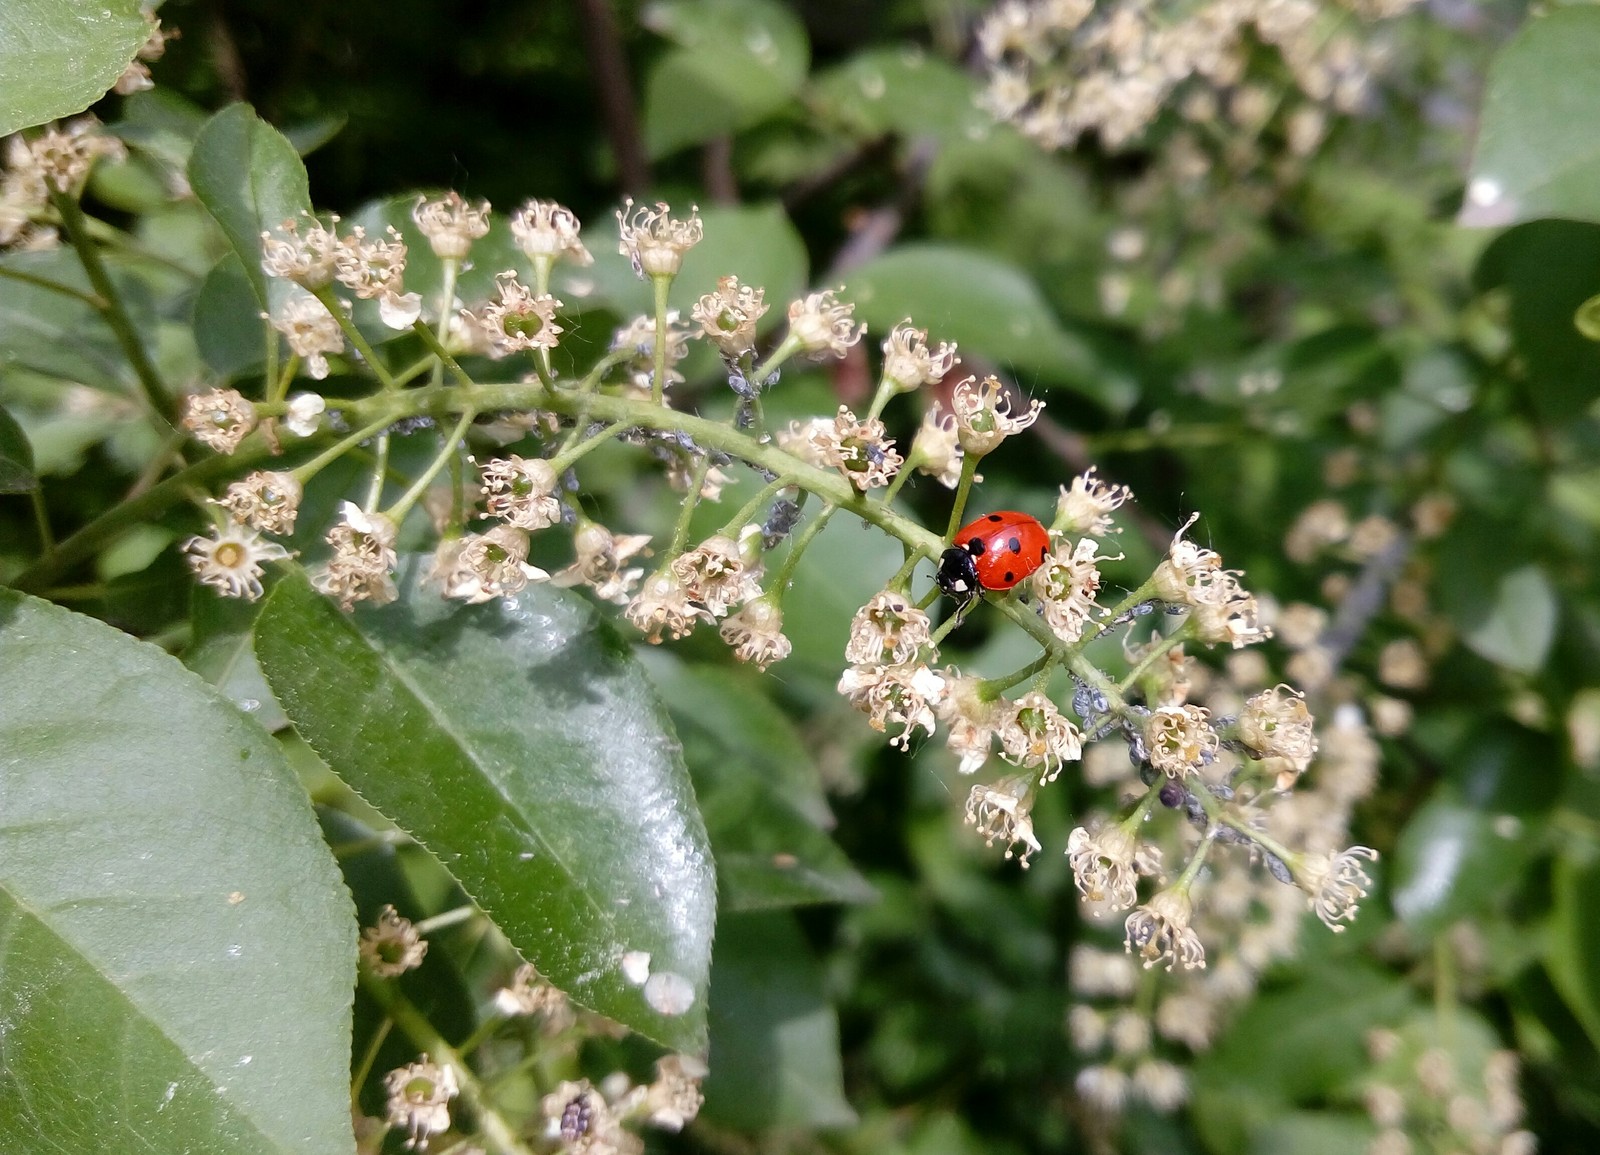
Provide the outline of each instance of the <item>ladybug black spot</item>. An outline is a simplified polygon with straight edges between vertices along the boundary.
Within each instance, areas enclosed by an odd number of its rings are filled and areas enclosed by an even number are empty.
[[[973,538],[966,543],[967,550],[975,557],[982,557],[986,551],[985,543],[980,538]]]
[[[993,513],[987,516],[987,520],[993,523],[997,523],[1003,520],[1000,514],[997,513]]]
[[[1021,550],[1021,545],[1019,537],[1011,537],[1007,543],[1010,551],[1014,554],[1020,554]]]
[[[1011,571],[1006,571],[1004,575],[1004,581],[1009,584],[1014,583],[1016,579],[1014,573]]]

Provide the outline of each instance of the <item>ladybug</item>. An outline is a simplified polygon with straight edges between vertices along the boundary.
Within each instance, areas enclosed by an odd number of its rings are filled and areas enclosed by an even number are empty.
[[[956,533],[953,545],[942,553],[936,577],[937,586],[947,595],[961,602],[970,602],[983,592],[1009,590],[1035,571],[1049,555],[1050,543],[1048,531],[1038,519],[1018,511],[997,511],[974,520]]]

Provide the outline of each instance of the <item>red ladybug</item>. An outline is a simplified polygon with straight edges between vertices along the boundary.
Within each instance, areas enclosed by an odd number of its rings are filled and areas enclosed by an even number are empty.
[[[972,601],[982,592],[1009,590],[1035,571],[1049,554],[1050,542],[1048,531],[1038,519],[1018,511],[998,511],[976,519],[957,532],[952,546],[941,555],[935,582],[942,591],[958,601]]]

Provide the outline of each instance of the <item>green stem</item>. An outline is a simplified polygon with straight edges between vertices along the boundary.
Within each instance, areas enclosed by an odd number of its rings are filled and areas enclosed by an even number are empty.
[[[424,343],[456,380],[459,385],[469,387],[475,384],[441,342],[435,333],[419,319],[413,325],[413,329],[422,339]]]
[[[723,526],[719,532],[723,536],[733,537],[764,505],[784,489],[793,487],[793,482],[780,475],[766,485],[737,511]]]
[[[674,531],[670,546],[663,562],[664,566],[682,552],[686,544],[693,515],[700,501],[703,484],[711,466],[708,453],[696,458],[691,474],[687,494]]]
[[[386,416],[368,424],[355,432],[348,435],[305,463],[293,468],[290,472],[296,479],[303,483],[309,480],[329,464],[363,441],[379,433],[394,421],[394,417]]]
[[[772,596],[782,598],[804,552],[840,506],[831,503],[823,506],[810,523],[795,539],[779,570],[769,585]]]
[[[475,415],[471,409],[462,412],[454,429],[433,461],[394,505],[386,512],[386,516],[397,526],[402,522],[411,508],[446,465],[451,457],[456,454]]]
[[[993,679],[986,679],[980,685],[980,695],[987,699],[998,697],[1001,692],[1034,676],[1048,671],[1059,659],[1060,655],[1051,649],[1047,649],[1031,662],[1010,674]]]
[[[747,378],[751,385],[760,388],[770,374],[801,348],[801,342],[791,333],[771,353]]]
[[[386,1015],[379,1023],[352,1077],[351,1084],[351,1106],[359,1112],[359,1095],[371,1072],[383,1044],[386,1040],[394,1024],[394,1020]]]
[[[1190,633],[1186,628],[1181,627],[1171,634],[1158,639],[1152,639],[1145,653],[1140,660],[1118,685],[1119,692],[1125,695],[1130,687],[1134,686],[1153,665],[1171,651],[1190,637]],[[1189,624],[1185,620],[1184,627]]]
[[[654,332],[653,357],[654,361],[651,392],[652,401],[659,406],[663,401],[667,369],[668,333],[668,294],[672,280],[671,275],[658,275],[651,278],[654,294]]]
[[[375,512],[381,501],[383,488],[387,477],[388,463],[391,435],[386,429],[377,436],[374,452],[374,459],[367,494],[361,508],[368,513]]]
[[[152,412],[167,426],[174,424],[175,406],[135,327],[88,231],[85,217],[77,201],[70,196],[51,190],[51,201],[96,293],[102,302],[101,313],[133,369]]]
[[[448,330],[453,309],[459,262],[453,258],[442,258],[442,279],[438,323],[438,337],[441,347]],[[443,358],[434,361],[430,384],[435,387],[442,385],[445,366]]]
[[[361,989],[377,1002],[422,1051],[436,1063],[449,1066],[454,1072],[462,1100],[472,1111],[481,1129],[481,1136],[497,1155],[531,1155],[530,1151],[518,1138],[515,1130],[492,1106],[482,1084],[458,1052],[443,1037],[430,1021],[393,986],[363,973],[360,977]]]
[[[1184,870],[1171,889],[1180,890],[1186,894],[1201,870],[1214,844],[1214,834],[1207,834],[1198,844]]]
[[[49,522],[48,512],[41,487],[36,481],[30,492],[30,496],[40,543],[40,556],[48,556],[55,547],[55,540]]]
[[[9,266],[0,265],[0,276],[75,299],[101,312],[106,308],[107,302],[100,296],[82,291],[56,281]]]
[[[961,471],[944,540],[953,541],[956,531],[961,527],[967,501],[976,476],[979,460],[976,455],[969,453],[963,456]]]
[[[284,365],[281,372],[275,372],[272,366],[268,366],[268,377],[273,383],[265,400],[270,403],[282,403],[285,399],[289,388],[293,381],[301,363],[301,359],[298,355],[292,354]]]
[[[906,459],[884,492],[881,499],[885,505],[890,505],[913,472],[914,466],[914,457]]]
[[[328,285],[315,289],[313,293],[335,319],[345,336],[377,378],[385,391],[392,391],[397,388],[394,378],[358,328],[338,297]]]
[[[559,473],[569,467],[592,450],[632,428],[625,423],[616,423],[606,427],[588,439],[565,447],[550,459],[550,466]]]

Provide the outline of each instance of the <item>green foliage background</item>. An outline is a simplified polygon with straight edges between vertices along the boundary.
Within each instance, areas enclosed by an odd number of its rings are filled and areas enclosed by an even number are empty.
[[[359,1055],[380,1009],[355,987],[347,888],[366,924],[385,901],[424,917],[469,896],[496,920],[494,935],[442,935],[406,989],[450,1041],[466,1038],[510,943],[587,1004],[664,1045],[712,1053],[703,1122],[662,1146],[685,1151],[1361,1151],[1373,1133],[1360,1106],[1365,1030],[1446,1031],[1460,1055],[1519,1050],[1531,1128],[1549,1151],[1592,1149],[1600,1134],[1600,767],[1577,739],[1600,724],[1600,350],[1572,321],[1600,284],[1600,8],[1480,4],[1473,19],[1417,25],[1391,106],[1340,125],[1303,177],[1240,232],[1247,255],[1224,268],[1223,301],[1163,315],[1151,291],[1111,318],[1095,296],[1124,183],[1151,155],[1042,154],[972,106],[979,84],[960,57],[969,5],[688,1],[614,9],[652,198],[705,205],[707,239],[676,286],[687,304],[725,271],[785,296],[841,281],[877,337],[905,315],[1046,400],[1055,433],[1016,441],[984,465],[986,507],[1048,510],[1061,483],[1090,463],[1135,489],[1141,510],[1112,577],[1138,581],[1191,510],[1204,511],[1204,539],[1279,601],[1323,602],[1330,571],[1362,576],[1350,560],[1289,561],[1283,539],[1341,454],[1359,465],[1336,495],[1353,519],[1380,513],[1403,525],[1419,497],[1448,494],[1456,515],[1438,539],[1413,541],[1404,565],[1429,602],[1431,681],[1402,691],[1416,721],[1383,741],[1383,782],[1358,815],[1358,837],[1383,852],[1382,883],[1350,935],[1314,933],[1195,1067],[1192,1108],[1168,1118],[1131,1106],[1119,1137],[1099,1132],[1073,1105],[1066,956],[1089,933],[1059,850],[1020,875],[961,827],[942,749],[890,752],[833,694],[850,615],[899,563],[891,542],[840,521],[819,538],[786,605],[796,655],[765,678],[732,666],[709,638],[644,653],[572,602],[525,604],[562,622],[546,649],[463,645],[463,620],[406,600],[403,619],[345,619],[287,580],[254,616],[190,588],[171,546],[198,523],[177,506],[122,510],[129,529],[99,554],[37,563],[31,493],[63,538],[120,499],[154,452],[147,433],[55,405],[61,379],[125,400],[135,388],[113,337],[82,304],[0,281],[0,521],[0,577],[75,612],[6,591],[0,604],[0,1133],[116,1150],[130,1128],[162,1150],[343,1150],[342,1030],[351,1020]],[[413,190],[451,187],[507,210],[531,195],[570,205],[599,256],[626,173],[598,93],[592,3],[169,2],[160,15],[185,33],[156,67],[159,90],[97,105],[134,157],[98,175],[85,202],[178,269],[125,252],[110,267],[152,356],[178,380],[223,380],[260,371],[258,228],[309,202],[367,222],[402,219]],[[647,944],[702,995],[692,1015],[669,1022],[588,978],[593,955]],[[592,501],[609,525],[661,531],[678,499],[621,453],[597,471]],[[571,340],[591,350],[648,301],[618,260],[601,258]],[[51,108],[0,69],[7,128],[74,112],[112,81],[139,38],[127,20],[102,35],[108,74]],[[1344,667],[1358,694],[1375,685],[1383,645],[1427,631],[1383,605],[1360,621]],[[215,822],[274,834],[243,866],[221,847],[169,847],[162,832],[215,806]],[[270,980],[198,972],[195,994],[146,972],[276,941]],[[118,927],[87,916],[101,872],[131,872],[158,918]],[[849,374],[788,374],[771,407],[800,417],[852,400]],[[230,796],[200,798],[167,733],[229,751]],[[649,882],[689,896],[668,922],[584,913]],[[1094,793],[1064,780],[1034,815],[1042,842],[1059,849]],[[239,996],[294,1023],[297,1039],[239,1037],[215,1007]],[[1004,668],[1007,639],[976,615],[960,637],[975,669]],[[318,1090],[288,1115],[250,1075],[277,1063]],[[82,286],[70,252],[0,256],[8,267]],[[486,749],[505,741],[549,780],[500,782]],[[639,822],[641,778],[672,801],[681,829]],[[1467,923],[1484,957],[1447,979],[1451,929]],[[893,239],[861,259],[859,226],[889,209]],[[522,854],[576,868],[509,887]],[[176,163],[200,200],[168,201],[160,174]],[[590,1056],[597,1072],[644,1061],[620,1043]],[[946,493],[923,484],[909,500],[940,526]],[[97,687],[107,668],[140,681],[136,701]],[[569,779],[594,788],[558,813],[546,799]],[[610,696],[603,707],[562,698],[571,677]],[[637,739],[617,739],[617,711],[634,704]],[[65,780],[92,814],[59,812]],[[711,358],[685,366],[692,383],[716,376]],[[392,822],[429,846],[375,837]],[[1240,387],[1262,372],[1282,382],[1268,393]],[[242,701],[280,740],[238,719]],[[413,1056],[390,1042],[378,1069]]]

